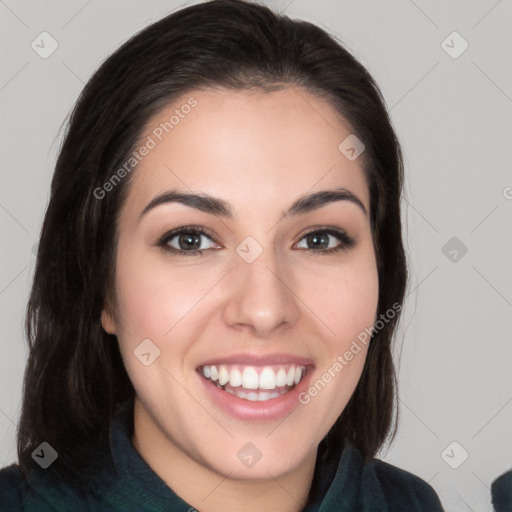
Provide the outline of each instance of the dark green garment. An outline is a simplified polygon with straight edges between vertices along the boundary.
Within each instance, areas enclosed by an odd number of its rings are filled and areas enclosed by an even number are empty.
[[[493,506],[494,506],[496,512],[512,512],[512,469],[502,475],[494,481],[492,482],[491,489]]]
[[[157,475],[138,454],[131,441],[133,430],[133,408],[125,405],[118,409],[111,430],[110,439],[112,456],[117,474],[110,476],[107,472],[94,483],[95,493],[82,496],[71,486],[51,479],[51,467],[45,470],[38,468],[26,481],[15,464],[0,470],[0,512],[77,512],[88,511],[115,512],[188,512],[194,509],[177,496]],[[429,484],[411,474],[379,460],[364,464],[360,452],[350,443],[345,442],[338,452],[333,451],[318,458],[309,501],[303,512],[438,512],[443,510],[436,494]]]

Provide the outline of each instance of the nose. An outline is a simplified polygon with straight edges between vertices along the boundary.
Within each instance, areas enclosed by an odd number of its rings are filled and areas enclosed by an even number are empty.
[[[250,264],[240,259],[229,277],[230,288],[229,301],[224,310],[224,321],[229,325],[238,329],[252,330],[253,335],[263,338],[270,336],[276,329],[293,325],[297,322],[300,312],[298,305],[298,298],[294,290],[291,275],[278,266],[274,256],[270,255],[266,251]]]

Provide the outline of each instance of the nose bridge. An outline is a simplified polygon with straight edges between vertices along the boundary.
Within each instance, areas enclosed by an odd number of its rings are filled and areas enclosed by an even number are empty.
[[[248,325],[260,336],[266,336],[284,323],[292,324],[297,320],[299,312],[297,303],[289,282],[293,276],[286,270],[286,261],[279,261],[275,251],[270,247],[256,246],[255,241],[246,239],[237,248],[237,259],[232,277],[230,299],[225,312],[227,322],[231,325]]]

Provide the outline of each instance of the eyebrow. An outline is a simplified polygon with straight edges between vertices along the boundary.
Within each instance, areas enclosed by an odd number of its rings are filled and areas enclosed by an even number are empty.
[[[230,204],[224,200],[206,194],[186,193],[175,190],[169,190],[157,196],[150,201],[140,214],[140,218],[153,209],[161,205],[171,203],[179,203],[189,207],[194,208],[206,213],[227,218],[234,218]],[[283,214],[283,218],[292,217],[318,209],[328,204],[339,201],[348,201],[358,206],[364,213],[367,217],[367,211],[361,200],[354,194],[350,191],[344,188],[337,188],[337,189],[321,191],[299,197]]]

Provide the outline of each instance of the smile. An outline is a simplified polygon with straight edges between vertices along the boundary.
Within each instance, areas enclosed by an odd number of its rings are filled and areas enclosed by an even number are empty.
[[[278,397],[288,392],[300,383],[306,372],[306,366],[291,364],[281,364],[269,366],[250,366],[222,364],[218,365],[204,365],[199,369],[204,378],[212,383],[218,388],[239,398],[251,401],[267,401]]]

